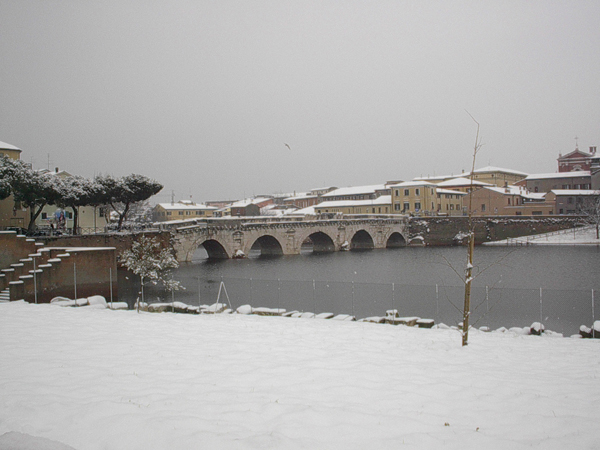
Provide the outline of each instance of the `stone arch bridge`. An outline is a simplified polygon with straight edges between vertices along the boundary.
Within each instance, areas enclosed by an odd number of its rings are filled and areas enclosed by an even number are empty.
[[[226,259],[247,256],[251,250],[259,250],[262,255],[290,255],[299,254],[303,244],[312,244],[313,252],[331,252],[335,251],[402,247],[408,244],[408,219],[401,216],[377,216],[373,218],[338,218],[323,220],[311,220],[292,218],[271,218],[210,219],[187,221],[161,225],[162,230],[171,230],[173,248],[179,262],[191,261],[194,254],[200,246],[204,247],[210,258]]]

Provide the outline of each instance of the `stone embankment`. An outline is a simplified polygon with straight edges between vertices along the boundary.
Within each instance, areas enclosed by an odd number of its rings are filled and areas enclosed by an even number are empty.
[[[430,329],[451,329],[459,331],[462,329],[462,323],[452,327],[442,323],[436,325],[434,319],[425,319],[414,316],[400,317],[398,310],[387,310],[385,316],[374,316],[358,319],[354,316],[346,314],[321,313],[317,314],[310,312],[293,311],[277,308],[253,307],[247,304],[241,306],[234,310],[225,303],[221,302],[210,305],[191,306],[181,302],[146,303],[142,301],[139,305],[140,311],[156,313],[203,314],[234,314],[307,319],[316,319],[342,321],[353,321],[367,323],[398,325]],[[74,300],[63,297],[52,298],[51,304],[66,307],[90,307],[97,309],[128,310],[128,305],[124,302],[107,303],[104,297],[98,295]],[[504,327],[493,330],[486,326],[479,327],[478,330],[483,332],[510,333],[517,335],[526,335],[558,337],[564,337],[561,333],[546,330],[543,324],[539,322],[535,322],[527,327],[512,327],[508,329]],[[579,334],[570,337],[574,338],[593,338],[600,339],[600,320],[594,322],[591,328],[581,325]],[[134,309],[138,307],[137,302]]]

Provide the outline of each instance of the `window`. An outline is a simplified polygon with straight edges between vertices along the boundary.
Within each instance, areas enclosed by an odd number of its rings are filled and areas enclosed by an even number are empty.
[[[71,212],[66,212],[65,215],[67,219],[72,219],[73,217],[73,213]]]
[[[512,199],[508,198],[508,205],[511,205],[511,200]]]
[[[568,197],[567,202],[568,204],[572,204],[573,203],[573,199],[572,197]]]
[[[409,195],[410,190],[409,189],[405,189],[404,192],[404,196],[409,196],[410,194]]]
[[[431,195],[435,194],[434,193],[434,189],[432,187],[431,189]]]
[[[564,214],[564,210],[563,209],[559,209],[559,214]]]
[[[48,217],[47,218],[47,214],[46,212],[42,212],[41,214],[41,218],[42,220],[46,220]]]
[[[487,205],[483,204],[481,206],[481,211],[484,212],[486,211],[486,206]]]
[[[458,204],[456,204],[456,210],[460,210],[460,205]]]
[[[454,210],[454,204],[450,204],[450,210]]]
[[[183,211],[178,211],[178,215],[183,215]]]
[[[167,213],[167,216],[171,216],[172,214],[172,212],[171,211],[167,211],[166,215]]]
[[[395,190],[395,196],[398,197],[399,195],[399,190]]]
[[[420,190],[421,189],[417,188],[415,190],[415,195],[418,196],[420,195]]]
[[[409,202],[404,202],[403,207],[403,211],[407,211],[410,210],[410,206]]]
[[[400,211],[400,205],[399,203],[395,203],[394,206],[394,210],[396,211]]]
[[[415,211],[419,211],[421,208],[421,204],[420,202],[416,202],[415,205]]]

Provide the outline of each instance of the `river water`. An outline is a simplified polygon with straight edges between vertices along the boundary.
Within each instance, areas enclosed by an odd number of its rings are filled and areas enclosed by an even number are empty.
[[[357,317],[384,316],[387,310],[397,309],[401,316],[416,316],[454,325],[461,321],[464,292],[463,276],[467,257],[466,247],[405,247],[407,248],[315,254],[308,250],[300,255],[265,258],[258,255],[236,260],[208,260],[202,248],[196,253],[194,262],[182,264],[174,275],[187,289],[174,293],[174,300],[194,305],[215,303],[221,287],[220,301],[230,302],[234,309],[244,304],[290,310],[352,314]],[[583,246],[476,247],[474,259],[476,277],[473,283],[471,324],[477,327],[488,325],[491,329],[529,326],[532,322],[542,321],[547,329],[568,335],[577,333],[581,324],[590,325],[600,318],[600,248]],[[121,273],[119,282],[120,298],[133,303],[139,288],[139,281]],[[147,288],[146,301],[171,301],[170,295],[156,288]]]

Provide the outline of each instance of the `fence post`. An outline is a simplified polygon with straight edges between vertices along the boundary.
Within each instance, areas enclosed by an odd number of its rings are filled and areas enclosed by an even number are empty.
[[[112,268],[109,268],[109,275],[110,293],[110,299],[111,309],[113,309],[113,294],[112,275]]]
[[[435,286],[436,294],[436,320],[439,324],[439,288],[437,282]]]
[[[253,293],[252,278],[250,278],[250,302],[249,302],[251,306],[253,303]]]
[[[392,283],[392,302],[391,309],[394,310],[395,293],[395,283]]]
[[[33,270],[34,288],[34,292],[35,304],[39,303],[38,302],[37,291],[37,284],[36,271],[37,273],[36,267],[36,263],[35,256],[33,256]]]
[[[281,282],[279,278],[278,279],[278,293],[277,300],[278,300],[277,304],[278,314],[280,313],[280,298],[281,286]]]
[[[354,308],[354,300],[355,292],[354,281],[352,281],[352,297],[351,295],[352,303],[352,316],[355,317]]]
[[[315,281],[314,279],[312,280],[313,284],[313,298],[314,314],[313,318],[316,318],[316,290]]]
[[[595,304],[595,292],[593,288],[592,290],[592,337],[595,338],[596,332],[594,327],[595,317],[594,302]]]
[[[543,324],[543,297],[542,288],[540,287],[540,324]]]
[[[75,299],[74,297],[75,302],[75,306],[77,306],[76,299],[77,301],[77,283],[76,268],[76,264],[74,261],[74,293]]]

